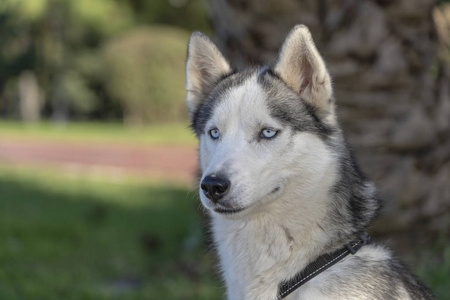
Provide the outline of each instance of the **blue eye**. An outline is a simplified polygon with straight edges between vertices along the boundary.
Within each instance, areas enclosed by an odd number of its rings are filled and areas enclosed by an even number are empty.
[[[269,139],[275,137],[277,135],[278,131],[273,129],[266,128],[261,131],[261,137],[264,138]]]
[[[210,136],[214,139],[218,139],[220,135],[220,131],[216,128],[215,129],[211,129],[209,132]]]

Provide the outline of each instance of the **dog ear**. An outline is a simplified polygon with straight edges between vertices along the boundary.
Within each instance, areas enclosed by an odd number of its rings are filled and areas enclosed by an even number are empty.
[[[297,25],[291,31],[283,44],[275,70],[290,87],[299,94],[301,98],[317,109],[320,116],[324,117],[334,113],[334,109],[331,98],[332,94],[331,80],[322,58],[317,50],[310,33],[307,27],[303,25]]]
[[[186,84],[187,96],[186,100],[191,118],[201,102],[212,90],[221,77],[231,72],[231,67],[218,49],[208,37],[202,33],[198,32],[193,32],[189,41],[186,68]]]

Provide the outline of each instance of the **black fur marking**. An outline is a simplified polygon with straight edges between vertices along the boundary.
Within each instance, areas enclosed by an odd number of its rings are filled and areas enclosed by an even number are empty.
[[[335,133],[334,128],[324,123],[318,116],[315,108],[299,97],[276,73],[269,69],[265,69],[260,74],[258,78],[258,82],[265,90],[269,95],[269,101],[268,105],[272,116],[278,120],[283,124],[292,128],[296,131],[308,131],[317,134],[322,140],[326,141]]]
[[[214,109],[223,98],[223,95],[229,90],[243,84],[246,80],[257,72],[259,73],[258,82],[265,90],[269,95],[269,101],[268,105],[272,116],[286,126],[290,126],[296,131],[309,131],[316,134],[326,142],[335,132],[334,128],[324,123],[318,116],[315,108],[303,100],[293,91],[284,82],[275,72],[266,66],[259,68],[252,68],[239,72],[235,71],[229,74],[224,75],[218,82],[210,94],[205,96],[198,108],[193,114],[192,123],[192,127],[198,136],[203,133],[205,124],[210,119]],[[282,93],[279,92],[281,88]]]
[[[254,73],[254,69],[252,69],[242,72],[234,72],[223,76],[209,95],[206,95],[204,99],[200,101],[200,104],[197,110],[193,113],[192,122],[192,127],[195,133],[199,136],[204,132],[206,124],[211,117],[213,113],[215,107],[223,100],[223,96],[232,88],[237,87],[241,85]]]
[[[380,202],[375,196],[366,192],[368,180],[356,162],[353,152],[348,145],[345,148],[346,152],[342,158],[340,167],[341,171],[341,177],[333,188],[334,192],[340,196],[345,196],[349,197],[350,212],[351,212],[353,225],[357,230],[361,230],[367,227],[378,215],[381,207]],[[343,141],[346,145],[347,141]]]

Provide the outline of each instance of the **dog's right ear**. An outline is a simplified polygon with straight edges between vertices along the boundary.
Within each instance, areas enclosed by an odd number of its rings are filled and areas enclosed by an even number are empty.
[[[332,89],[330,76],[325,66],[325,64],[314,43],[310,32],[306,26],[302,25],[298,25],[292,29],[285,42],[281,50],[278,62],[275,68],[275,70],[287,84],[317,111],[318,115],[330,120],[334,120],[334,104],[332,100]]]
[[[231,72],[231,68],[229,64],[218,49],[208,37],[202,33],[198,32],[193,32],[189,41],[186,68],[186,83],[187,97],[186,99],[191,119],[201,102],[212,90],[221,77]]]

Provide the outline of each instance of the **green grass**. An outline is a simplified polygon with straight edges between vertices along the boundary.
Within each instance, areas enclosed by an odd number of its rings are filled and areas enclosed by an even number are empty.
[[[0,165],[0,299],[161,299],[222,299],[223,291],[214,274],[213,254],[206,252],[204,237],[201,233],[198,209],[199,205],[193,192],[182,186],[167,186],[142,180],[126,179],[111,181],[95,178],[74,177],[63,173],[27,168],[23,170]]]
[[[437,299],[448,299],[450,294],[450,241],[447,229],[441,231],[440,237],[433,243],[425,246],[421,251],[418,267],[416,271],[420,278],[424,279],[427,285],[431,288]],[[445,228],[449,228],[448,224]]]
[[[157,124],[140,127],[127,127],[120,123],[71,122],[67,123],[41,122],[34,124],[30,124],[14,121],[3,121],[0,121],[0,135],[3,138],[25,138],[51,140],[74,141],[89,141],[100,142],[129,143],[150,144],[148,145],[163,144],[196,145],[196,140],[194,135],[188,126],[188,123],[177,123]]]
[[[183,186],[170,186],[137,178],[105,179],[32,168],[16,168],[0,165],[0,300],[56,299],[96,299],[223,299],[224,291],[217,279],[214,267],[214,255],[206,250],[206,243],[201,232],[199,205],[194,192]],[[440,299],[446,299],[450,293],[450,247],[447,233],[443,231],[441,239],[430,244],[424,244],[415,261],[417,273]]]

